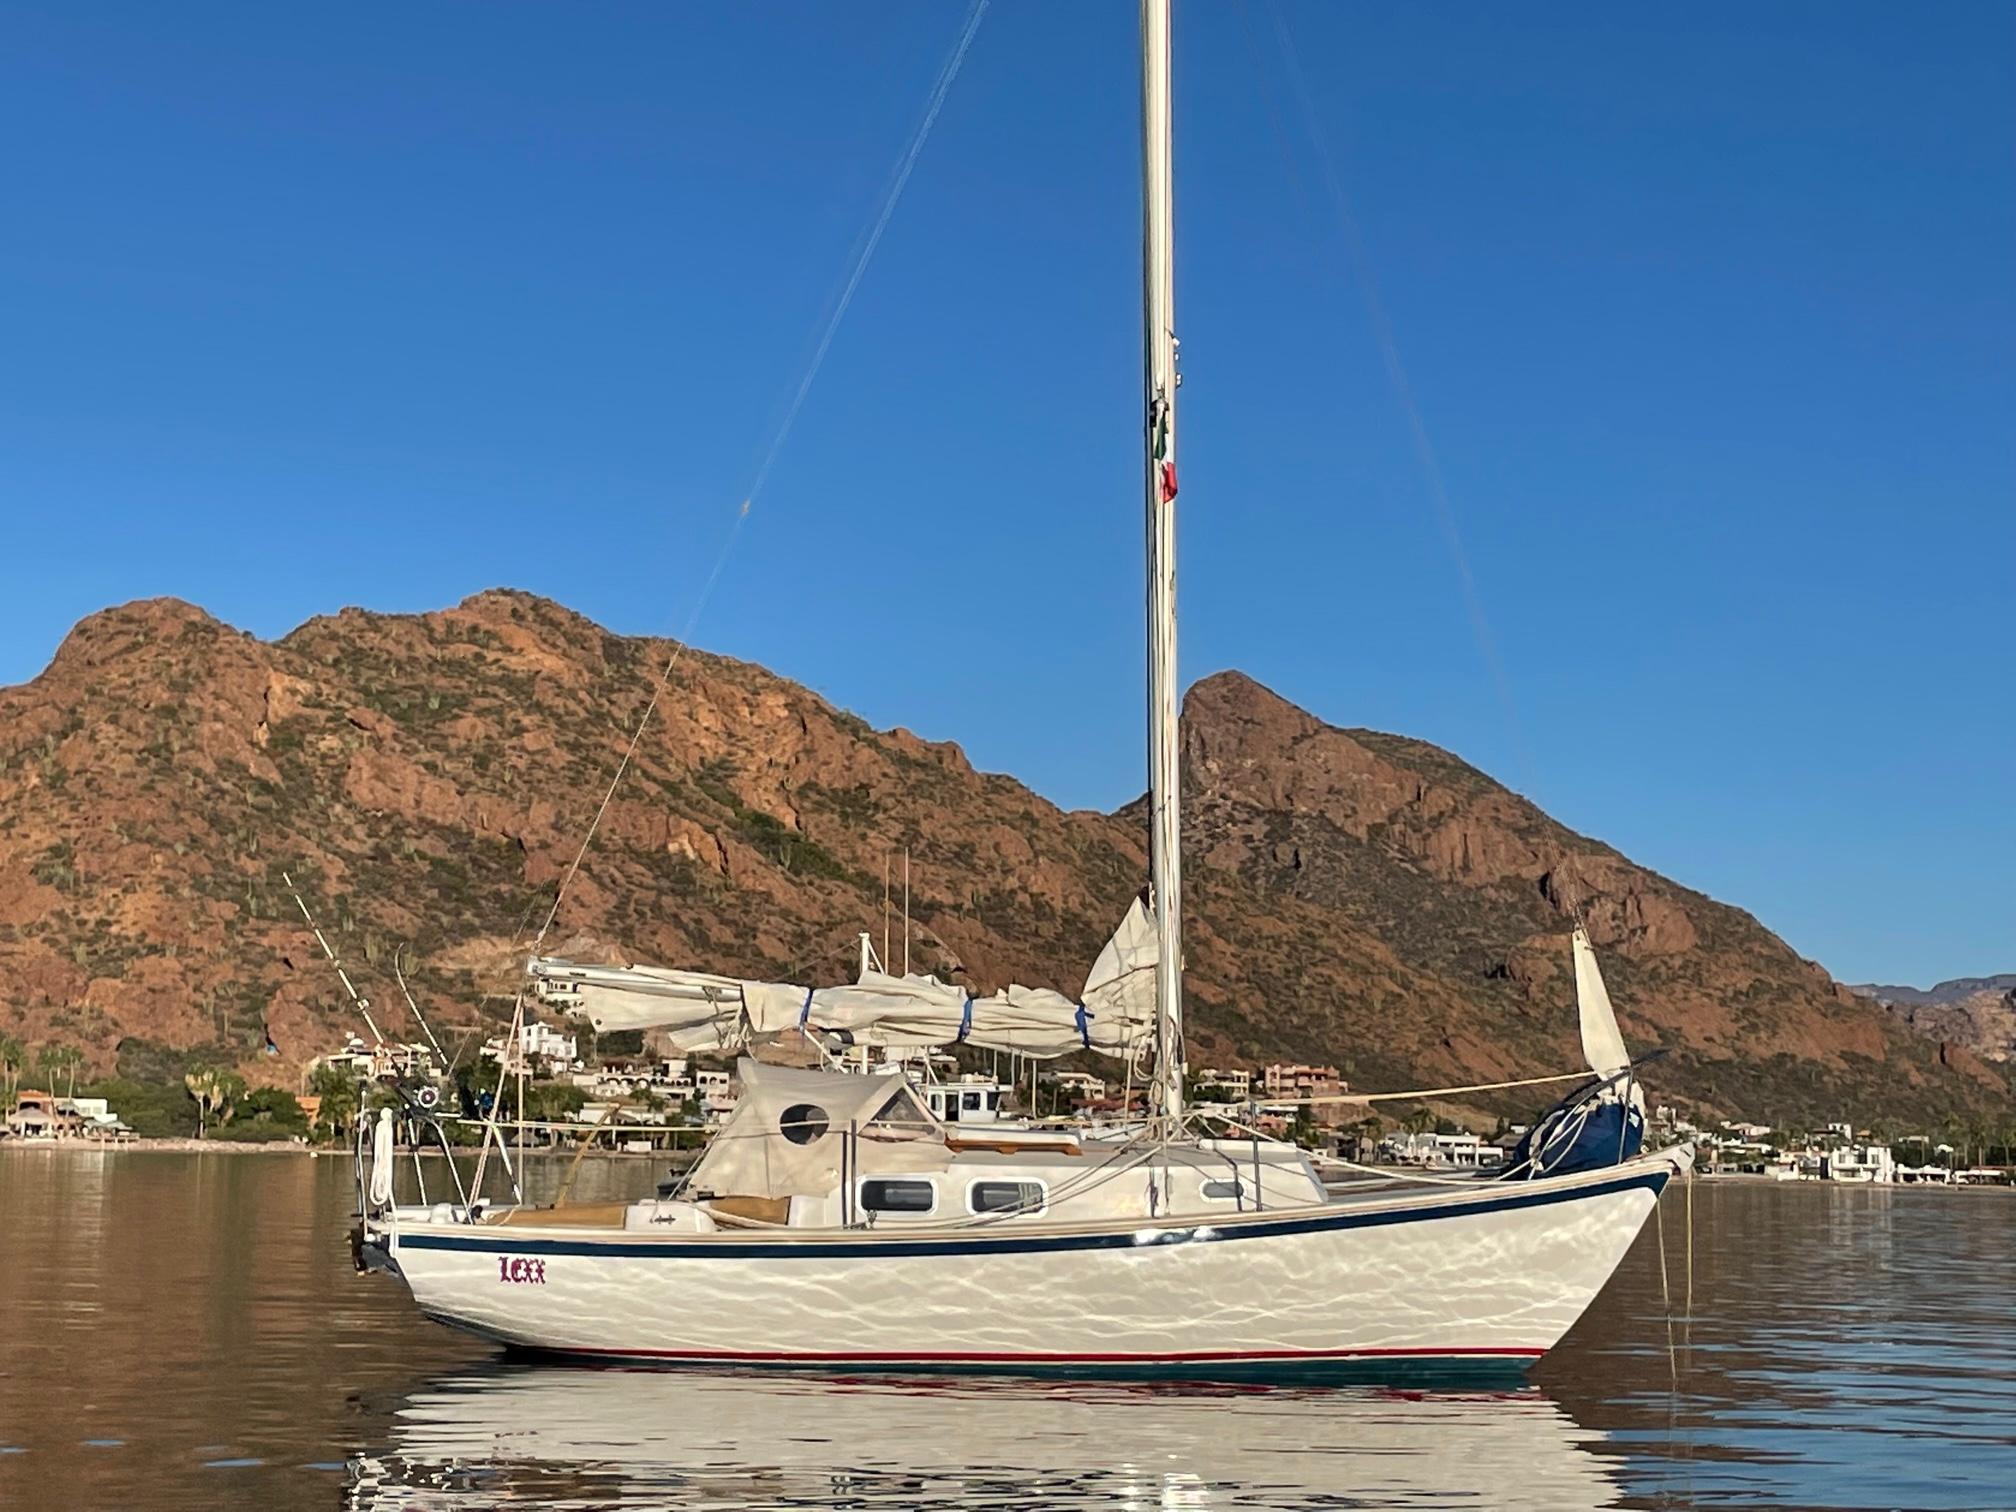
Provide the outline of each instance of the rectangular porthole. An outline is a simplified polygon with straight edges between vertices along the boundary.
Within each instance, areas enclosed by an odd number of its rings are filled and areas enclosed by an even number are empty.
[[[935,1208],[935,1187],[931,1181],[911,1179],[870,1179],[862,1182],[860,1190],[863,1211],[926,1214]]]
[[[1206,1180],[1202,1185],[1202,1195],[1204,1199],[1218,1201],[1239,1201],[1243,1196],[1243,1186],[1236,1178],[1228,1180]]]
[[[968,1203],[973,1214],[1011,1212],[1040,1213],[1045,1207],[1045,1187],[1041,1182],[997,1180],[993,1181],[975,1181],[969,1188]]]

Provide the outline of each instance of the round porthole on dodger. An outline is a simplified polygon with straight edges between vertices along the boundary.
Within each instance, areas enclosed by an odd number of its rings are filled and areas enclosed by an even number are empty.
[[[780,1131],[787,1140],[800,1145],[810,1144],[825,1134],[830,1126],[829,1114],[823,1108],[811,1103],[798,1103],[785,1108],[779,1118]]]

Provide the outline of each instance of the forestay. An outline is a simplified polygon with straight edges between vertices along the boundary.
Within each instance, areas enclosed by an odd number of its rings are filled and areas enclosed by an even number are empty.
[[[1157,939],[1153,921],[1137,897],[1098,957],[1078,1000],[1049,989],[1014,986],[981,998],[934,977],[864,971],[856,983],[825,988],[747,980],[651,966],[611,967],[584,965],[549,957],[533,958],[528,968],[539,1001],[587,1018],[599,1032],[645,1029],[662,1031],[679,1051],[735,1050],[792,1028],[839,1037],[844,1044],[902,1050],[963,1044],[1048,1059],[1087,1049],[1117,1057],[1132,1057],[1153,1043]]]

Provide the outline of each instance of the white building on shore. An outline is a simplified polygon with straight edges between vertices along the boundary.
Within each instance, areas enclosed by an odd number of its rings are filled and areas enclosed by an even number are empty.
[[[483,1058],[499,1063],[507,1074],[558,1075],[583,1069],[576,1036],[558,1031],[544,1022],[521,1023],[515,1046],[508,1035],[494,1037],[484,1042],[480,1052]]]
[[[1382,1157],[1391,1162],[1428,1167],[1475,1169],[1497,1165],[1503,1162],[1504,1152],[1493,1142],[1473,1133],[1444,1134],[1428,1132],[1414,1133],[1410,1132],[1391,1135],[1382,1140],[1378,1148]]]
[[[1818,1180],[1858,1184],[1894,1184],[1897,1179],[1897,1164],[1890,1146],[1849,1144],[1840,1148],[1823,1151],[1818,1154]]]

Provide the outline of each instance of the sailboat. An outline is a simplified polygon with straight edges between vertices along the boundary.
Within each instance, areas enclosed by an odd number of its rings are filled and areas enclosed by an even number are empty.
[[[1687,1147],[1649,1153],[1580,1136],[1607,1119],[1620,1084],[1614,1021],[1592,1059],[1593,1093],[1557,1112],[1577,1158],[1549,1160],[1549,1138],[1502,1179],[1389,1178],[1331,1193],[1302,1149],[1260,1137],[1212,1137],[1184,1103],[1182,921],[1175,589],[1177,408],[1169,0],[1141,0],[1144,233],[1144,493],[1147,521],[1150,903],[1131,906],[1077,996],[1015,986],[982,998],[931,978],[866,972],[853,984],[821,988],[650,967],[599,967],[540,957],[529,966],[537,996],[606,1028],[655,1028],[687,1048],[740,1049],[787,1029],[839,1048],[965,1045],[1046,1057],[1088,1050],[1152,1065],[1147,1123],[1127,1137],[1101,1140],[1072,1131],[1003,1143],[938,1121],[899,1068],[868,1075],[740,1063],[745,1095],[678,1192],[629,1204],[501,1208],[478,1199],[403,1206],[391,1200],[389,1122],[361,1190],[360,1257],[400,1277],[428,1317],[526,1351],[602,1360],[1213,1374],[1314,1370],[1381,1375],[1530,1366],[1570,1329],[1610,1277],[1669,1182],[1691,1166]]]

